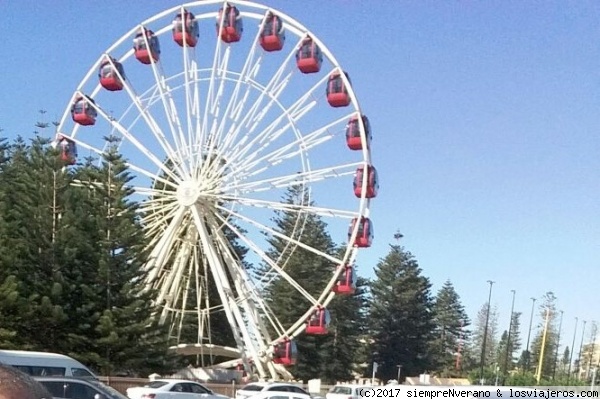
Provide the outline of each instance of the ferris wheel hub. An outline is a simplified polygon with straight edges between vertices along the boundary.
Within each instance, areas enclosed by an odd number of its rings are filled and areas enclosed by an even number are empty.
[[[182,181],[177,190],[177,199],[180,205],[187,207],[194,205],[197,201],[200,195],[200,184],[193,180]]]

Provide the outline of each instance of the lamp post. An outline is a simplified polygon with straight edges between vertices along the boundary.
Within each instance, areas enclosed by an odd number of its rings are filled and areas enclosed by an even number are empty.
[[[491,308],[491,302],[492,288],[495,281],[488,280],[487,282],[490,286],[489,290],[489,294],[488,298],[486,319],[483,338],[482,344],[482,348],[480,364],[480,384],[483,385],[484,379],[483,377],[485,361],[485,353],[489,321],[490,312]]]
[[[582,333],[581,341],[579,350],[578,359],[577,373],[577,377],[578,381],[580,379],[581,363],[582,352],[584,339],[585,336],[586,320],[583,320]]]
[[[508,373],[508,367],[509,353],[512,357],[511,337],[513,318],[514,310],[515,296],[516,292],[515,290],[511,290],[512,294],[512,302],[511,306],[510,319],[508,333],[506,348],[506,352],[504,362],[504,373]]]
[[[398,370],[397,375],[397,380],[398,384],[400,384],[400,380],[401,374],[402,365],[397,365]]]
[[[530,344],[530,338],[531,334],[533,317],[534,313],[536,298],[531,297],[533,298],[529,298],[532,300],[532,307],[530,317],[529,327],[527,339],[526,350],[527,355],[526,362],[524,367],[524,371],[528,371],[529,369],[530,360],[531,356],[529,344]]]
[[[567,380],[567,385],[568,387],[569,383],[571,376],[571,371],[573,356],[575,341],[577,332],[578,322],[578,317],[575,317],[575,326],[573,338],[572,343],[570,350],[570,354],[568,371]]]
[[[560,314],[559,328],[557,337],[556,350],[554,358],[553,374],[552,379],[554,382],[556,374],[556,370],[558,359],[560,343],[561,333],[562,330],[563,314],[564,313],[561,309]]]

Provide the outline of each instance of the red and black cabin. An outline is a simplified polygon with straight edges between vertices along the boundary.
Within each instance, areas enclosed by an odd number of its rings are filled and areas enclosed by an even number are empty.
[[[94,100],[89,97],[85,96],[81,96],[76,98],[71,107],[71,114],[73,121],[81,125],[86,126],[90,126],[95,124],[97,113],[96,108],[92,105],[95,104]]]
[[[328,310],[322,307],[318,307],[311,316],[308,321],[305,332],[311,335],[324,335],[328,333],[328,328],[331,322],[331,318],[330,314]]]
[[[355,276],[355,271],[353,267],[349,265],[340,266],[344,269],[339,276],[335,286],[334,285],[333,290],[336,294],[349,295],[354,293],[356,289]]]
[[[125,76],[124,69],[121,63],[111,57],[103,61],[100,66],[98,76],[101,84],[104,89],[111,91],[119,91],[123,89]]]
[[[153,31],[143,28],[141,30],[134,39],[134,43],[133,47],[135,52],[135,56],[137,60],[144,64],[150,64],[153,62],[158,62],[160,58],[160,46],[158,38]]]
[[[352,150],[362,150],[363,148],[361,130],[360,122],[357,115],[350,118],[350,119],[346,127],[346,138],[347,146]],[[362,117],[362,121],[365,131],[365,136],[366,140],[367,148],[369,148],[372,137],[371,129],[369,121],[367,117],[363,115]]]
[[[361,217],[360,219],[356,218],[352,219],[349,227],[348,234],[348,240],[350,241],[356,224],[358,223],[358,230],[354,241],[351,245],[362,248],[366,248],[371,246],[374,234],[373,227],[372,223],[370,219],[365,217]]]
[[[172,26],[173,40],[180,46],[195,47],[199,37],[199,25],[195,18],[194,14],[184,9],[183,12],[178,13],[173,20]]]
[[[77,147],[75,142],[71,139],[61,134],[58,134],[56,139],[57,147],[60,152],[60,158],[65,164],[70,165],[74,165],[77,161]]]
[[[371,165],[367,165],[366,172],[367,174],[366,178],[367,180],[366,189],[367,190],[363,191],[363,181],[365,169],[363,166],[358,167],[355,176],[353,183],[354,192],[356,197],[361,198],[363,195],[367,198],[372,198],[376,197],[379,188],[379,184],[377,171],[375,167]]]
[[[287,339],[282,342],[275,344],[273,351],[273,362],[277,364],[281,364],[287,366],[296,364],[297,356],[297,346],[295,342],[291,340]]]
[[[301,72],[306,74],[319,72],[320,70],[323,59],[322,51],[312,38],[306,37],[301,44],[296,54],[297,66]]]
[[[327,98],[328,103],[333,107],[344,107],[350,104],[350,98],[348,89],[345,84],[342,75],[337,71],[330,75],[328,80],[326,92]],[[347,73],[343,72],[349,83],[350,79]]]
[[[274,51],[278,51],[282,49],[285,41],[285,34],[282,21],[280,17],[270,12],[265,17],[259,39],[261,47],[266,51],[270,52]]]
[[[239,11],[235,6],[227,5],[224,10],[222,7],[218,12],[216,25],[217,33],[225,43],[229,43],[238,42],[241,38],[243,30],[243,22]]]

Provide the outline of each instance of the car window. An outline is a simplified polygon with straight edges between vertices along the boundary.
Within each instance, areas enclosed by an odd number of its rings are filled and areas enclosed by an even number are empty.
[[[289,397],[288,396],[280,395],[271,395],[267,398],[270,399],[289,399]]]
[[[241,390],[246,391],[261,391],[263,388],[263,386],[255,384],[249,384],[242,388]]]
[[[189,384],[191,387],[191,392],[199,394],[209,394],[212,392],[200,384]]]
[[[88,371],[88,370],[80,368],[71,368],[71,372],[74,377],[93,377],[95,376]]]
[[[96,387],[103,394],[109,399],[127,399],[127,397],[122,394],[118,391],[112,387],[101,382],[96,380],[90,380],[88,382]]]
[[[65,397],[66,384],[62,382],[58,381],[41,381],[41,384],[44,385],[53,397],[61,398],[65,398],[66,396]]]
[[[183,383],[177,383],[172,387],[170,391],[173,392],[181,392],[192,393],[191,388],[189,385],[191,384]]]
[[[352,389],[349,387],[340,386],[336,386],[332,389],[331,393],[337,394],[341,394],[348,395],[352,394]]]
[[[153,388],[158,388],[163,387],[163,386],[168,384],[167,382],[163,381],[153,381],[144,385],[144,387]]]
[[[65,394],[65,398],[70,399],[94,399],[95,394],[101,393],[91,387],[86,385],[82,383],[74,383],[70,382],[66,384]]]
[[[24,372],[29,375],[34,376],[42,376],[46,377],[57,376],[65,376],[66,368],[57,367],[41,366],[12,366],[19,370]]]

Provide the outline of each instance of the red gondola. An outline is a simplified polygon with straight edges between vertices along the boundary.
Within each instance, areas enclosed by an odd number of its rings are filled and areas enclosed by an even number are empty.
[[[301,72],[306,74],[319,72],[320,70],[323,58],[321,50],[318,45],[314,42],[312,38],[306,37],[303,41],[298,50],[296,56],[297,66]]]
[[[101,63],[98,74],[100,83],[106,90],[113,91],[118,91],[123,89],[124,84],[122,79],[126,79],[125,78],[124,70],[122,64],[112,57],[106,60]]]
[[[273,349],[273,362],[277,364],[287,365],[292,365],[296,364],[297,356],[297,346],[295,342],[287,339],[282,342],[276,344]]]
[[[270,13],[265,18],[260,35],[260,45],[267,52],[278,51],[282,49],[285,41],[285,33],[283,27],[283,23],[280,17]]]
[[[367,164],[367,183],[365,195],[366,198],[372,198],[376,197],[379,187],[378,175],[375,167]],[[361,166],[357,169],[353,183],[354,192],[356,197],[361,198],[363,193],[362,187],[363,183],[363,176],[364,168],[365,167]]]
[[[219,27],[221,26],[220,36],[223,41],[227,43],[237,42],[241,39],[243,28],[243,24],[239,10],[235,6],[227,5],[223,16],[223,8],[220,9],[217,16],[216,26],[218,35],[219,33]]]
[[[372,223],[369,218],[362,217],[359,222],[357,234],[353,243],[353,246],[364,248],[371,246],[374,232]],[[348,240],[350,241],[355,225],[359,219],[355,218],[351,221],[348,233]]]
[[[65,163],[69,165],[74,165],[77,160],[77,147],[75,142],[69,138],[61,134],[58,134],[56,140],[56,144],[60,152],[60,159]]]
[[[352,150],[362,150],[362,146],[361,127],[357,116],[353,116],[349,121],[346,127],[346,140],[348,147]],[[367,117],[363,115],[362,120],[364,126],[367,148],[369,148],[372,137],[371,129],[369,121]]]
[[[86,96],[84,97],[78,97],[74,102],[71,107],[71,114],[73,121],[81,125],[86,126],[94,125],[97,116],[97,112],[92,104],[95,104],[93,99]]]
[[[350,98],[348,90],[340,73],[336,71],[330,75],[328,82],[326,91],[327,99],[328,103],[333,107],[344,107],[350,104]],[[350,81],[348,74],[344,73],[348,81]]]
[[[312,335],[324,335],[328,333],[328,329],[331,319],[329,311],[325,308],[319,307],[314,312],[309,319],[306,328],[305,333]]]
[[[134,39],[135,58],[143,64],[150,64],[153,62],[158,62],[160,58],[160,47],[158,37],[150,30],[142,28],[141,32],[138,33]]]
[[[347,295],[352,294],[356,291],[355,275],[355,271],[352,266],[346,265],[347,266],[342,266],[344,269],[340,275],[336,284],[333,288],[333,291],[337,294],[342,294]]]
[[[199,25],[195,18],[194,14],[186,10],[184,10],[182,18],[182,13],[178,13],[173,21],[172,28],[173,38],[176,43],[183,47],[184,43],[189,47],[194,47],[197,43],[199,35]]]

